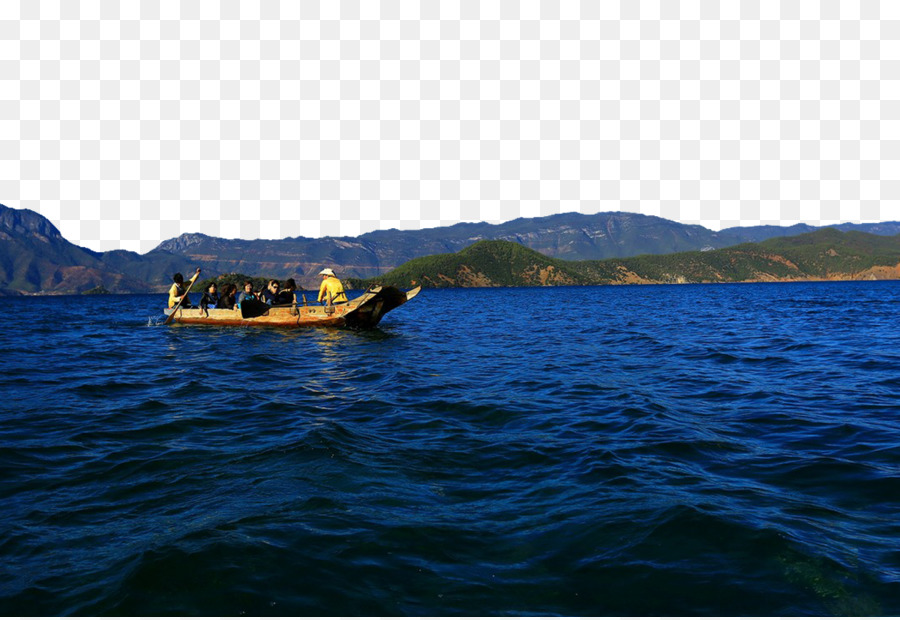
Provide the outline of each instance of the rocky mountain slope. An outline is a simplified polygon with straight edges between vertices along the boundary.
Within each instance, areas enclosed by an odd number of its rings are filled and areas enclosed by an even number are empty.
[[[58,229],[45,218],[30,210],[13,210],[0,205],[0,294],[19,294],[23,292],[68,292],[90,289],[102,283],[118,289],[138,288],[146,285],[120,273],[111,272],[98,254],[72,244],[63,238]]]

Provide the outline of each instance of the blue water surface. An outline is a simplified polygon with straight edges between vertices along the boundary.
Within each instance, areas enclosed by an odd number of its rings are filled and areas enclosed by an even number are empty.
[[[0,615],[368,615],[893,615],[900,607],[900,282],[428,290],[392,313],[374,331],[160,326],[163,296],[6,298],[0,352]]]

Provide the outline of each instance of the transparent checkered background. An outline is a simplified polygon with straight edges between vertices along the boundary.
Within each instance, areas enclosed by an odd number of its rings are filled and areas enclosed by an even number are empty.
[[[189,231],[236,238],[353,235],[379,228],[421,228],[467,221],[495,222],[565,212],[631,211],[708,226],[898,220],[900,3],[887,1],[748,2],[636,0],[446,2],[286,1],[156,2],[5,0],[0,5],[0,204],[33,209],[51,219],[68,239],[94,249],[150,250],[162,240]]]

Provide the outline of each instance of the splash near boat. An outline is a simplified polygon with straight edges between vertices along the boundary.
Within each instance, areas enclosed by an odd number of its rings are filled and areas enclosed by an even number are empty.
[[[272,306],[256,300],[247,300],[232,309],[202,308],[187,308],[179,307],[163,310],[167,317],[174,323],[231,326],[262,326],[291,328],[323,326],[328,327],[346,327],[363,329],[375,327],[387,313],[414,298],[422,290],[420,286],[405,292],[392,286],[376,286],[346,303],[317,306],[304,304],[276,305]]]

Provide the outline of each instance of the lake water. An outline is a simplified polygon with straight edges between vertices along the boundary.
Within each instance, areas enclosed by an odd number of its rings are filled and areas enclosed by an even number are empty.
[[[159,325],[164,295],[6,299],[0,337],[0,615],[240,616],[397,615],[900,615],[900,282],[832,283],[427,290],[368,332],[316,328],[300,330]]]

